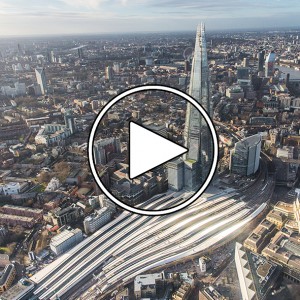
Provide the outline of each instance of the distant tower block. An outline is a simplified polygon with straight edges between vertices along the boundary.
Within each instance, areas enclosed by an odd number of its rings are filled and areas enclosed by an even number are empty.
[[[272,53],[269,53],[266,59],[265,66],[265,77],[269,77],[273,76],[275,64],[276,54],[274,52],[270,52]]]
[[[264,68],[264,61],[265,51],[263,50],[259,52],[258,57],[258,70],[259,72],[263,72]]]
[[[43,95],[47,93],[47,82],[45,73],[45,69],[43,68],[36,68],[35,71],[37,82],[40,86],[41,90],[41,92]]]
[[[83,48],[78,48],[78,57],[79,59],[83,59],[84,57],[84,55]]]
[[[105,79],[110,80],[114,79],[113,78],[113,70],[111,66],[107,66],[105,70]]]

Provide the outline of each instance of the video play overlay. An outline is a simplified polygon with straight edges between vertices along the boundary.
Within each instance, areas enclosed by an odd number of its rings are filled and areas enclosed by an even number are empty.
[[[187,206],[201,195],[211,180],[217,165],[218,155],[218,146],[216,132],[209,116],[197,101],[181,91],[164,86],[155,85],[138,87],[127,91],[114,98],[99,114],[93,126],[89,141],[89,161],[95,180],[105,194],[118,205],[134,213],[159,215],[174,212]],[[147,211],[147,203],[160,199],[156,208]],[[160,210],[159,203],[165,203],[169,202],[166,209]]]

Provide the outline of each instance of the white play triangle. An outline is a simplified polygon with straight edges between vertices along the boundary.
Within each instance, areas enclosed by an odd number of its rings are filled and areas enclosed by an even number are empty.
[[[130,179],[133,179],[148,171],[185,153],[189,150],[145,128],[133,122],[130,122],[129,135],[129,175]]]

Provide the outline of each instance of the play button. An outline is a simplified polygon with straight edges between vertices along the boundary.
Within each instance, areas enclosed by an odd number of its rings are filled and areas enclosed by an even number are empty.
[[[129,135],[129,178],[133,179],[148,171],[169,161],[187,152],[188,149],[177,144],[144,127],[137,124],[138,123],[130,122]]]

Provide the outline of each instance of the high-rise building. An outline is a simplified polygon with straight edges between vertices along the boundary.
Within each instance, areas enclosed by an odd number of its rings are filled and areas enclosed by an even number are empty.
[[[259,166],[260,155],[261,147],[261,134],[257,134],[246,138],[235,144],[235,149],[231,150],[230,161],[230,166],[231,172],[239,175],[248,176],[254,174],[258,170]]]
[[[40,85],[41,91],[43,95],[47,93],[47,81],[45,73],[45,70],[46,69],[38,67],[40,68],[36,68],[35,71],[37,82]]]
[[[182,160],[180,159],[179,159],[172,161],[168,162],[167,166],[168,170],[168,185],[169,189],[176,191],[178,191],[182,189],[183,188],[184,176],[184,165]]]
[[[84,57],[83,48],[78,48],[78,57],[79,59],[83,59]]]
[[[249,58],[246,58],[246,56],[243,60],[242,66],[245,68],[249,67]]]
[[[184,161],[185,165],[184,172],[184,186],[188,189],[194,189],[201,184],[207,175],[212,157],[212,140],[209,129],[205,120],[197,109],[188,102],[187,108],[184,134],[185,146],[189,151],[184,156]],[[200,103],[210,116],[210,99],[209,76],[209,70],[208,65],[204,23],[198,26],[197,30],[194,54],[192,65],[191,75],[189,89],[189,94]]]
[[[107,66],[105,70],[105,79],[110,80],[114,79],[113,78],[113,68],[111,66]]]
[[[275,62],[276,54],[274,52],[270,52],[272,53],[269,53],[266,59],[265,64],[265,77],[269,77],[273,75],[274,71]]]
[[[96,165],[97,164],[105,165],[108,161],[108,155],[111,153],[121,153],[121,144],[119,139],[117,138],[111,137],[113,138],[109,138],[101,139],[99,140],[94,143],[93,152]]]
[[[50,55],[50,62],[52,63],[56,63],[56,56],[53,50],[51,50]]]
[[[65,111],[64,118],[66,127],[70,129],[71,134],[74,134],[76,131],[76,127],[74,117],[72,110],[69,109]]]
[[[258,70],[259,72],[263,72],[264,68],[264,61],[265,51],[263,50],[259,52],[258,57]]]

